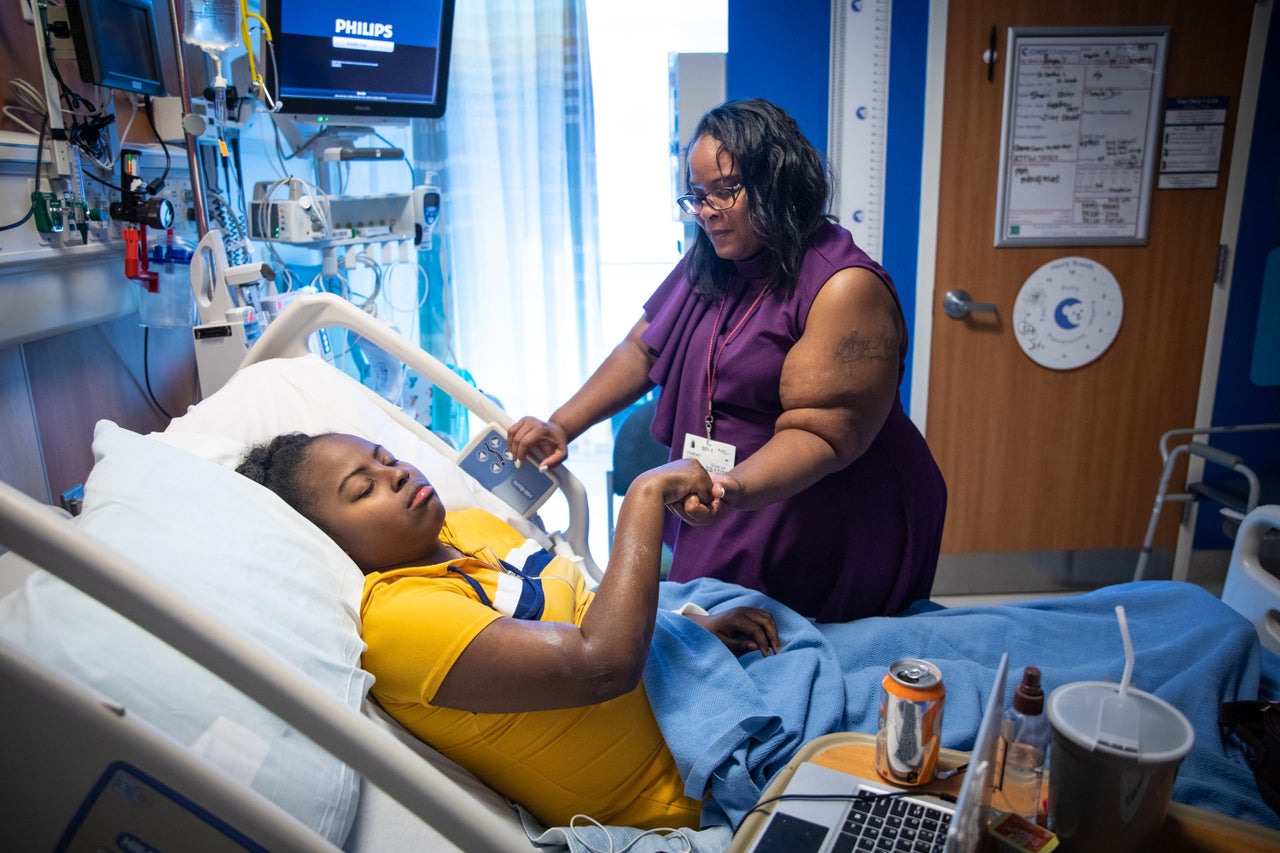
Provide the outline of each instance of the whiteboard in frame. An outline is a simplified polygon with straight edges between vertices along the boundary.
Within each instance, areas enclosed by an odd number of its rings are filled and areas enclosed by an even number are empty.
[[[1159,149],[1159,133],[1169,26],[1072,28],[1010,27],[1008,34],[994,246],[1145,245]]]

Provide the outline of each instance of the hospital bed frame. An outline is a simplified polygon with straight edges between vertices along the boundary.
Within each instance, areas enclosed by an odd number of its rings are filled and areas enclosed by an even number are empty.
[[[305,356],[311,353],[306,343],[311,334],[322,329],[338,327],[351,331],[390,354],[434,384],[485,422],[507,428],[515,421],[507,412],[437,359],[407,341],[387,326],[350,303],[331,293],[301,294],[267,328],[242,362],[242,367],[272,358]],[[581,483],[565,465],[546,470],[562,493],[569,507],[569,525],[560,535],[574,554],[581,558],[590,577],[597,582],[602,578],[602,571],[593,559],[588,546],[588,517],[586,492]],[[419,423],[398,406],[374,394],[378,404],[393,418],[449,458],[457,460],[457,451]]]
[[[463,795],[445,775],[382,731],[375,723],[326,693],[302,674],[133,567],[129,561],[78,530],[8,484],[0,483],[0,539],[17,553],[124,616],[199,663],[309,737],[465,850],[507,851],[529,846],[528,840],[505,825],[497,824],[483,807]],[[47,716],[57,705],[40,701],[57,697],[72,700],[79,709],[68,721],[78,728],[92,726],[120,740],[100,755],[99,768],[138,755],[145,770],[173,789],[214,798],[203,808],[227,807],[219,817],[245,834],[274,837],[285,842],[280,849],[331,850],[335,849],[273,804],[194,759],[187,750],[128,716],[126,711],[105,700],[89,701],[86,690],[48,671],[12,646],[0,643],[0,684],[5,684],[3,705],[16,704],[16,712],[0,729],[1,754],[12,757],[35,749],[34,762],[20,765],[35,769],[48,762],[48,745],[65,741],[69,732]],[[48,815],[50,792],[60,790],[78,802],[87,791],[60,766],[52,789],[39,784],[13,764],[0,783],[0,803],[14,814]]]
[[[0,543],[139,625],[235,687],[330,752],[461,849],[469,851],[506,851],[531,848],[530,840],[511,823],[502,822],[452,780],[363,715],[328,694],[289,665],[138,570],[125,556],[114,552],[8,484],[0,483]],[[0,776],[0,814],[50,816],[69,822],[90,787],[109,768],[134,762],[161,787],[180,792],[222,821],[228,850],[265,849],[233,842],[244,837],[271,849],[330,851],[337,849],[257,792],[234,782],[116,704],[40,664],[18,648],[0,642],[0,705],[6,708],[0,734],[0,756],[23,759]],[[513,421],[502,409],[439,362],[348,302],[329,294],[302,295],[267,328],[241,367],[269,358],[307,355],[306,338],[318,329],[340,327],[358,334],[404,362],[485,420],[506,427]],[[586,495],[579,481],[563,467],[548,471],[568,500],[571,520],[562,540],[582,559],[585,570],[597,581],[602,575],[587,549]],[[48,763],[49,744],[70,741],[85,749],[80,776],[69,777],[62,766],[17,773],[16,767],[38,768]],[[456,452],[393,404],[380,401],[389,415],[445,454],[456,458]],[[33,849],[7,829],[7,838],[23,849]],[[42,848],[50,843],[43,839],[29,839]]]
[[[1280,534],[1280,505],[1264,504],[1250,511],[1241,522],[1236,537],[1221,598],[1228,605],[1247,618],[1254,626],[1263,649],[1280,656],[1280,578],[1275,565],[1268,565],[1264,557],[1266,537]]]

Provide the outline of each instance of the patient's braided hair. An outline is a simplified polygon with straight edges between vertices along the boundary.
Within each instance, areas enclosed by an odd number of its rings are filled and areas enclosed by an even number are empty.
[[[298,479],[298,471],[308,455],[312,444],[318,439],[332,434],[310,435],[299,432],[280,434],[267,442],[253,446],[235,471],[269,489],[285,501],[288,505],[313,522],[312,506],[313,494],[309,489],[304,489]]]

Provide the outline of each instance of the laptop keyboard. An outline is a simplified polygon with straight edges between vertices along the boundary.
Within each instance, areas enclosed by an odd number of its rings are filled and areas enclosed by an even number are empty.
[[[861,853],[865,851],[893,851],[897,853],[932,853],[943,850],[951,820],[951,811],[896,797],[876,797],[854,801],[831,853]]]

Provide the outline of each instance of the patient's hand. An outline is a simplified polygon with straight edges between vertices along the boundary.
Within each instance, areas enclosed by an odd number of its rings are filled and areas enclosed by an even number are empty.
[[[712,501],[708,504],[695,495],[690,495],[682,501],[670,505],[669,509],[691,526],[705,526],[710,524],[734,505],[740,491],[738,481],[729,474],[712,474]]]
[[[739,655],[758,650],[766,656],[780,652],[781,646],[773,616],[767,611],[755,607],[738,606],[722,612],[708,615],[684,614],[716,635],[730,650]]]
[[[508,448],[518,465],[532,453],[534,461],[541,467],[557,466],[567,458],[568,450],[567,436],[563,428],[551,421],[543,421],[533,417],[527,416],[515,422],[508,430]]]

